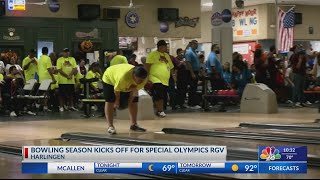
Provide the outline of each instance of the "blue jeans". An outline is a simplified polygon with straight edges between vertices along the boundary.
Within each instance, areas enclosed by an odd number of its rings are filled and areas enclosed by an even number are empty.
[[[304,103],[305,101],[305,97],[304,93],[305,83],[305,77],[299,74],[293,73],[293,82],[295,87],[293,89],[293,95],[292,100],[295,104],[297,102]]]

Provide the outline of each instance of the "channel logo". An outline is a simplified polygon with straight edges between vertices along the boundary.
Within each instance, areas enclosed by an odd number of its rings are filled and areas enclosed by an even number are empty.
[[[263,149],[260,155],[260,158],[267,161],[274,161],[280,159],[281,159],[281,154],[280,156],[279,150],[274,147],[265,147],[267,148]]]

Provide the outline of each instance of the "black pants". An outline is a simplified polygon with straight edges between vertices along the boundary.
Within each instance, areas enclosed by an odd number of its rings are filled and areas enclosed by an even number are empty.
[[[196,75],[195,79],[193,79],[191,78],[189,90],[188,95],[189,95],[188,104],[189,106],[193,106],[200,105],[192,100],[196,98],[193,98],[197,96],[197,91],[199,78],[199,74],[198,76],[199,72],[198,71],[194,71],[195,77]]]
[[[166,109],[167,101],[168,103],[168,98],[171,98],[170,99],[169,103],[171,107],[175,107],[177,105],[176,100],[176,96],[177,96],[175,87],[175,83],[172,77],[170,77],[169,81],[169,85],[167,89],[167,92],[169,93],[165,93],[166,97],[164,99],[164,109]],[[169,97],[167,96],[169,95]]]

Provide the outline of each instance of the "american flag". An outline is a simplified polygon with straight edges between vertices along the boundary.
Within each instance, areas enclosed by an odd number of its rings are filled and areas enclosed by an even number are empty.
[[[288,52],[293,45],[294,37],[294,23],[295,17],[294,8],[291,8],[289,11],[285,12],[281,9],[279,7],[278,12],[278,19],[279,23],[278,34],[278,48],[280,52]]]

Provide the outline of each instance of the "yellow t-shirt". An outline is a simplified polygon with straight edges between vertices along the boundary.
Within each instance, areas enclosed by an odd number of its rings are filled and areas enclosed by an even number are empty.
[[[55,84],[51,84],[51,90],[58,89],[59,88],[59,84],[58,86],[59,83],[58,80],[58,76],[59,75],[55,74],[53,75],[56,81],[56,83]]]
[[[71,73],[76,66],[76,62],[74,58],[73,57],[63,58],[65,57],[60,57],[57,61],[57,69],[60,70],[60,69],[65,73],[68,75],[68,74],[72,74]],[[58,74],[59,84],[75,84],[75,76],[72,76],[72,79],[67,79],[67,78],[63,76],[60,73]]]
[[[27,81],[31,79],[34,79],[35,78],[35,74],[38,70],[37,64],[33,63],[30,64],[28,69],[24,70],[25,80]],[[22,65],[22,69],[23,67],[33,60],[28,56],[27,57],[23,59]]]
[[[85,78],[88,79],[90,79],[99,78],[99,80],[101,76],[98,72],[94,73],[94,72],[90,70],[91,71],[87,71],[89,72],[87,73]],[[90,84],[96,88],[98,88],[98,82],[93,82]]]
[[[42,83],[43,80],[52,79],[48,70],[50,68],[52,68],[52,63],[50,57],[46,55],[42,55],[39,60],[38,63],[38,71],[39,79],[39,83]]]
[[[112,66],[106,69],[106,70],[103,75],[102,80],[104,83],[109,84],[113,86],[115,91],[125,92],[129,92],[132,91],[133,86],[137,86],[133,89],[137,90],[142,89],[145,85],[147,81],[147,79],[142,83],[137,85],[134,81],[132,76],[134,66],[130,64],[120,64],[118,65]]]
[[[110,62],[110,66],[116,65],[119,64],[128,64],[127,58],[124,56],[120,55],[116,55]]]
[[[3,74],[0,74],[0,80],[1,82],[4,78]]]
[[[147,64],[151,64],[151,66],[149,74],[149,80],[153,83],[160,83],[168,87],[170,75],[170,70],[174,68],[174,66],[171,60],[169,55],[166,53],[161,53],[158,51],[152,51],[148,56],[146,62]],[[165,57],[165,60],[162,60],[161,61],[160,56]]]

